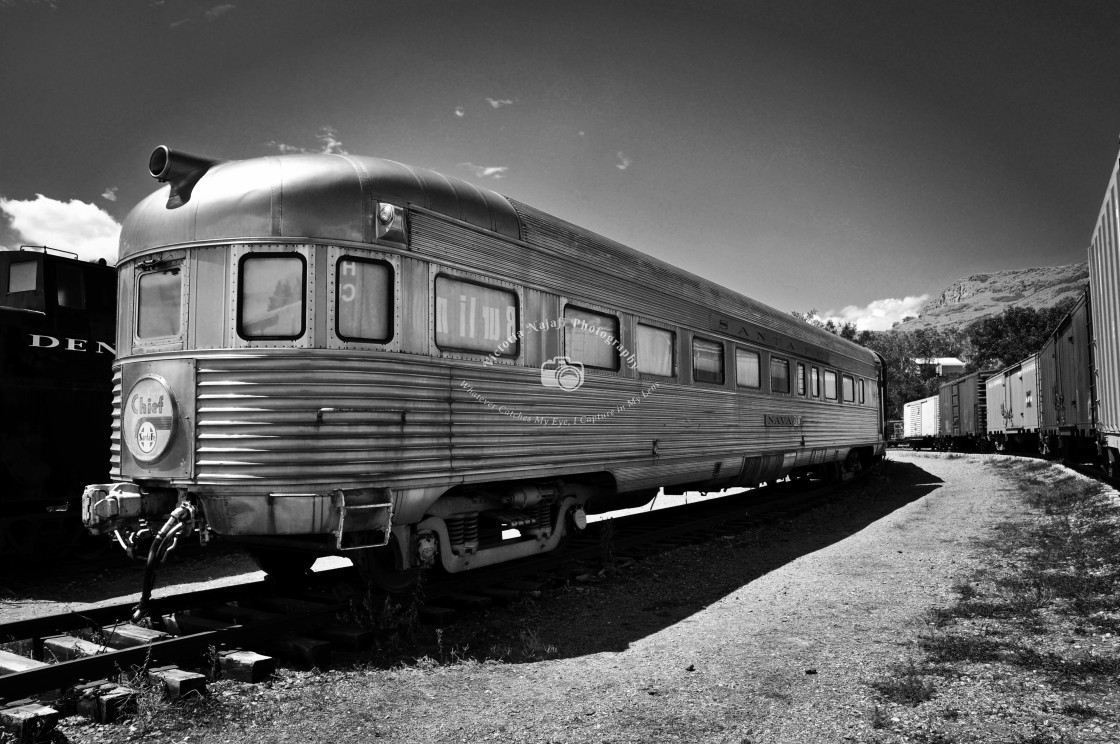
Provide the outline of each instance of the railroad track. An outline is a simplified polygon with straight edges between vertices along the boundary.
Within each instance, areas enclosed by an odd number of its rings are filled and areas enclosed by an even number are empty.
[[[375,631],[344,619],[368,595],[358,590],[351,567],[313,573],[299,586],[285,586],[269,580],[192,592],[151,600],[152,628],[128,623],[134,604],[130,602],[82,611],[0,624],[0,641],[17,651],[0,651],[0,723],[26,741],[62,713],[82,713],[106,722],[125,712],[137,679],[163,685],[172,698],[204,689],[207,678],[222,677],[256,682],[274,673],[277,658],[307,666],[328,667],[332,645],[361,650],[376,641]],[[550,584],[565,582],[614,560],[638,560],[650,554],[736,532],[803,512],[834,497],[837,485],[784,482],[736,495],[592,523],[581,535],[571,538],[561,551],[457,575],[426,572],[420,621],[440,625],[450,624],[461,613],[536,595]]]

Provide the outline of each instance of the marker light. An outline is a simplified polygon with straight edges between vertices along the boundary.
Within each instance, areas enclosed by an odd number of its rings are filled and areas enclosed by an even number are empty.
[[[378,220],[382,225],[387,227],[391,225],[396,215],[395,208],[392,204],[384,203],[380,203],[378,211]]]

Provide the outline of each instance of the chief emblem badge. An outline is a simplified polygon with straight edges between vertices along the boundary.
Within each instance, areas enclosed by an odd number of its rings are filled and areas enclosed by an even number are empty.
[[[176,419],[175,402],[172,392],[163,380],[155,376],[150,375],[141,378],[133,385],[123,405],[123,428],[125,442],[130,452],[136,460],[147,463],[154,462],[164,455],[174,435]]]

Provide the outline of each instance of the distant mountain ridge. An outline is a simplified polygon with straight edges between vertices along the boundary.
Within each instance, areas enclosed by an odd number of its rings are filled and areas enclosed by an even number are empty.
[[[962,327],[982,318],[997,315],[1012,305],[1040,309],[1051,307],[1068,298],[1077,298],[1083,293],[1088,282],[1088,266],[1085,262],[1071,265],[1009,270],[975,275],[956,281],[924,306],[918,318],[908,318],[895,326],[897,330],[940,329]]]

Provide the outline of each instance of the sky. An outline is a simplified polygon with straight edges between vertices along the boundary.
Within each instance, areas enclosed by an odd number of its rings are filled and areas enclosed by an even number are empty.
[[[382,157],[437,171],[495,190],[785,311],[811,310],[873,330],[888,328],[954,281],[977,273],[1082,262],[1120,145],[1120,2],[957,0],[845,2],[841,0],[563,0],[237,0],[225,3],[179,0],[0,0],[0,246],[44,245],[114,262],[119,225],[132,207],[158,186],[145,170],[156,145],[228,160],[296,152],[323,152]]]

